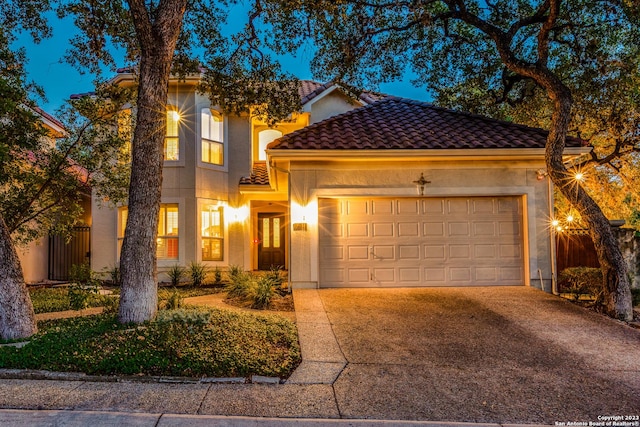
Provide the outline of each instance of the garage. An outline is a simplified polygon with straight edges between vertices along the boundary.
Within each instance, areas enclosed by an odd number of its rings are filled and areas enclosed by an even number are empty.
[[[319,275],[321,287],[376,287],[524,285],[525,258],[523,224],[523,199],[519,196],[500,197],[345,198],[322,198],[318,199],[319,219]]]

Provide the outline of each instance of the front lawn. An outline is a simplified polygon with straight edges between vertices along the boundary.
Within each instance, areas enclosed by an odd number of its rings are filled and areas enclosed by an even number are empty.
[[[122,325],[117,322],[115,316],[109,314],[39,322],[39,332],[22,348],[0,347],[0,368],[39,369],[54,371],[65,371],[104,375],[135,375],[209,377],[245,377],[253,374],[286,378],[300,362],[300,351],[296,329],[293,323],[281,317],[246,314],[214,309],[159,310],[157,319],[142,325]]]

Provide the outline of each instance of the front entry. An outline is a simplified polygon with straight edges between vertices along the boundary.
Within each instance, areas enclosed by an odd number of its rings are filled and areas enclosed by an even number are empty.
[[[258,236],[259,240],[258,247],[258,270],[268,270],[275,266],[285,266],[285,240],[284,215],[280,213],[258,213]]]

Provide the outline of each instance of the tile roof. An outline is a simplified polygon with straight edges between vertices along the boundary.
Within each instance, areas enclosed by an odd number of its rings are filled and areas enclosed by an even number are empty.
[[[388,97],[375,103],[335,116],[279,138],[268,145],[267,149],[305,149],[309,150],[320,149],[346,150],[355,149],[465,149],[510,148],[544,148],[548,131],[481,116],[446,109],[424,102],[395,97]],[[567,147],[579,147],[584,145],[583,141],[572,137],[567,137]]]
[[[267,168],[266,163],[255,163],[252,170],[251,175],[247,177],[242,177],[239,182],[240,185],[269,185],[269,180]]]

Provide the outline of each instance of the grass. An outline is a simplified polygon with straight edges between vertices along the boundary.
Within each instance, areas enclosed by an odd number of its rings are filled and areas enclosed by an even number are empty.
[[[119,324],[113,315],[100,315],[40,322],[38,333],[22,348],[0,347],[0,368],[8,368],[79,372],[101,375],[158,375],[200,377],[227,377],[257,375],[287,377],[301,361],[296,329],[292,322],[278,316],[259,316],[214,309],[180,309],[160,311],[156,320],[138,326]]]

